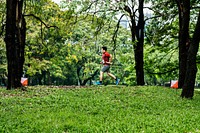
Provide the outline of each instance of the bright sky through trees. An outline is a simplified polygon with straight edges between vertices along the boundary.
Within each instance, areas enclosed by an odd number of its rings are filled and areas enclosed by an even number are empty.
[[[54,1],[56,3],[58,3],[62,0],[51,0]]]

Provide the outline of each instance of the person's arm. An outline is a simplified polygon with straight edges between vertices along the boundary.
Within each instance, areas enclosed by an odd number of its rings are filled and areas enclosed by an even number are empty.
[[[112,55],[110,54],[109,62],[106,62],[106,63],[111,65],[112,63]]]

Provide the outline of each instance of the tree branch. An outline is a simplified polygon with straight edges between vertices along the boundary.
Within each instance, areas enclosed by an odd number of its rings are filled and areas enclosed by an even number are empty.
[[[49,26],[38,17],[33,14],[28,14],[23,16],[30,16],[35,18],[40,21],[43,25],[45,25],[46,28],[56,28],[60,29],[56,26]]]
[[[162,16],[153,16],[155,17],[150,17],[145,19],[144,21],[146,21],[152,19],[158,18]]]
[[[200,9],[200,6],[195,6],[197,7],[191,7],[191,9]]]
[[[119,28],[121,19],[122,19],[125,14],[122,14],[119,20],[118,21],[116,28],[116,29],[112,38],[113,42],[114,42],[114,46],[113,51],[115,51],[116,47],[116,41],[117,35]]]

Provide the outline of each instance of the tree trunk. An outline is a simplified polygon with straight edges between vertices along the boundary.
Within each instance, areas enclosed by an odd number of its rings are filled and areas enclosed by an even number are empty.
[[[144,64],[143,54],[144,38],[144,19],[143,6],[144,0],[139,0],[139,16],[138,25],[136,26],[135,12],[127,5],[124,8],[124,10],[129,13],[130,18],[131,22],[131,31],[132,43],[134,47],[135,64],[136,74],[136,79],[137,85],[144,85],[144,72],[143,68]],[[135,45],[136,37],[137,38],[137,42]]]
[[[144,62],[143,55],[144,39],[144,17],[143,8],[144,0],[139,0],[139,17],[138,24],[136,28],[136,31],[137,43],[134,49],[135,57],[135,61],[136,77],[137,85],[142,85],[146,84],[144,82],[144,68],[143,70]]]
[[[52,83],[52,81],[49,70],[47,72],[47,85],[51,85]]]
[[[23,73],[24,53],[25,40],[25,36],[26,26],[25,21],[22,15],[23,0],[19,1],[13,0],[7,0],[6,3],[7,12],[6,21],[6,33],[5,38],[6,48],[6,52],[8,65],[8,82],[7,89],[16,88],[21,87],[21,77]]]
[[[177,4],[179,12],[179,78],[178,87],[181,88],[183,86],[186,74],[187,62],[187,55],[189,44],[189,31],[190,13],[190,0],[177,0]]]
[[[192,40],[188,51],[187,66],[186,77],[184,83],[182,92],[181,96],[182,98],[186,98],[190,99],[193,98],[194,93],[194,89],[195,81],[197,70],[196,62],[196,58],[199,46],[200,38],[200,10],[199,12],[198,20],[197,22],[195,30],[193,35],[193,39]]]
[[[98,69],[92,74],[91,75],[91,76],[84,80],[83,81],[81,85],[82,86],[86,85],[87,82],[90,81],[90,85],[92,85],[91,80],[97,75],[99,70]]]

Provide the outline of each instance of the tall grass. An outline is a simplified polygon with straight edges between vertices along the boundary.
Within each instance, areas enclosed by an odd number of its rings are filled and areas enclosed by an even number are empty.
[[[177,90],[160,87],[127,87],[113,86],[69,89],[61,88],[50,88],[42,86],[37,87],[28,87],[27,91],[15,90],[8,91],[2,88],[0,90],[0,132],[27,133],[35,132],[54,133],[78,133],[97,133],[101,132],[118,133],[141,133],[139,132],[146,133],[172,133],[177,132],[181,133],[200,132],[200,92],[195,90],[195,95],[193,100],[188,100],[180,98],[181,90]]]

